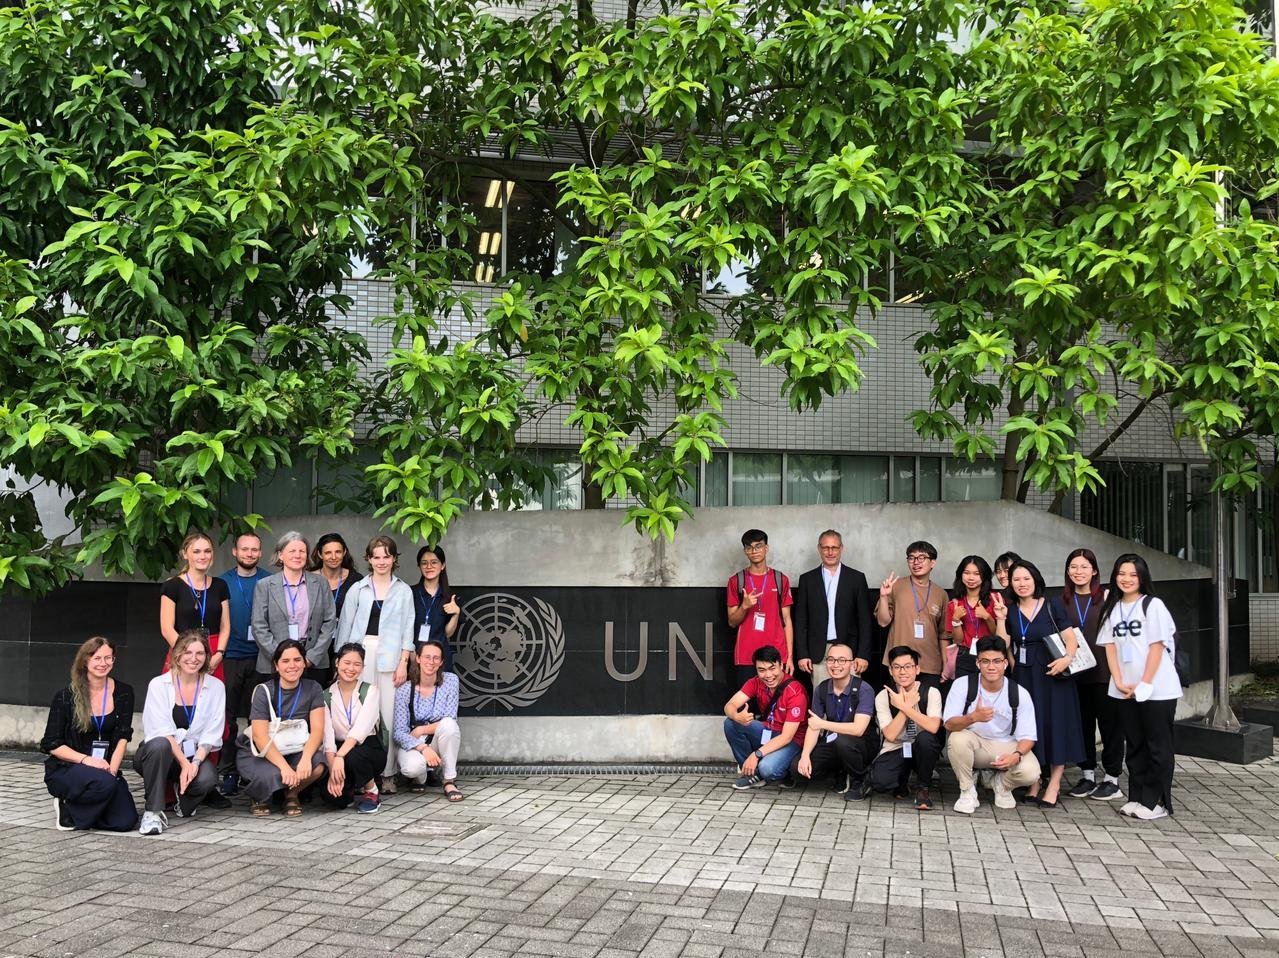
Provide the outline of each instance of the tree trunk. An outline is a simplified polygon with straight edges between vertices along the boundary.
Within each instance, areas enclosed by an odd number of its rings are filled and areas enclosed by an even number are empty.
[[[583,502],[583,509],[589,510],[593,509],[598,510],[605,508],[603,492],[601,486],[588,477],[585,464],[583,464],[582,488]]]
[[[1006,435],[1002,464],[1001,499],[1008,501],[1024,501],[1024,497],[1019,497],[1021,469],[1021,465],[1016,458],[1016,450],[1019,442],[1013,433]],[[1009,419],[1023,414],[1025,404],[1021,397],[1014,395],[1008,403]]]

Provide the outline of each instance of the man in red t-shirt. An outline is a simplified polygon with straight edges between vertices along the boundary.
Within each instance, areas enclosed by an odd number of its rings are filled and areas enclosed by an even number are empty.
[[[772,645],[766,645],[753,652],[755,674],[725,705],[724,733],[741,773],[733,787],[742,790],[761,787],[769,781],[788,779],[791,762],[800,752],[807,726],[808,698],[803,685],[784,672],[780,652]]]
[[[790,608],[793,603],[789,581],[786,576],[767,566],[768,538],[763,530],[751,529],[742,535],[743,550],[749,563],[748,567],[729,579],[727,589],[728,619],[730,627],[737,629],[734,652],[734,664],[737,672],[735,686],[740,686],[755,675],[753,656],[756,650],[765,646],[772,646],[780,651],[785,674],[793,674],[793,631]]]

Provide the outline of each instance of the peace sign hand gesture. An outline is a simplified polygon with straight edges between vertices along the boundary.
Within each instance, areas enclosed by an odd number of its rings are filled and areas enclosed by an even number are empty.
[[[879,590],[882,597],[889,597],[898,578],[895,572],[890,572],[889,576],[882,582]]]

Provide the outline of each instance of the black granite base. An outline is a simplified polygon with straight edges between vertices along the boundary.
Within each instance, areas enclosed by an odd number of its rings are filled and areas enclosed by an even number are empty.
[[[1275,731],[1270,725],[1242,722],[1238,730],[1230,731],[1212,728],[1204,724],[1202,719],[1181,720],[1174,724],[1174,747],[1177,754],[1238,764],[1247,764],[1272,756]]]
[[[1271,700],[1269,701],[1256,701],[1236,706],[1234,710],[1237,716],[1241,721],[1270,726],[1279,736],[1279,700]]]

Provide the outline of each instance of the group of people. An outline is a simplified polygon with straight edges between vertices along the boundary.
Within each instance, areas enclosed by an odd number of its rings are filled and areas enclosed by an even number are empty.
[[[1038,567],[1009,551],[990,564],[978,554],[961,558],[949,589],[932,581],[938,550],[925,540],[906,547],[907,576],[883,579],[875,603],[864,574],[843,563],[841,533],[828,529],[818,537],[819,566],[801,575],[793,594],[788,577],[768,565],[768,535],[752,528],[741,537],[747,564],[727,584],[728,623],[736,629],[734,652],[738,688],[724,706],[724,733],[738,767],[737,789],[828,778],[849,802],[867,798],[872,791],[888,792],[924,811],[932,809],[931,781],[943,749],[959,782],[955,811],[971,814],[979,807],[977,781],[984,777],[999,808],[1013,808],[1019,801],[1054,810],[1060,802],[1066,765],[1078,765],[1081,774],[1067,795],[1100,800],[1122,799],[1119,777],[1127,757],[1128,795],[1119,812],[1139,820],[1157,820],[1172,813],[1173,717],[1182,688],[1175,664],[1176,638],[1172,616],[1154,591],[1147,562],[1132,552],[1117,557],[1105,586],[1095,554],[1081,547],[1065,557],[1063,591],[1051,594]],[[881,662],[888,674],[880,690],[871,689],[872,619],[888,633]],[[1102,768],[1098,779],[1098,736]]]
[[[236,565],[218,577],[211,572],[215,547],[210,536],[194,531],[182,542],[180,572],[162,585],[158,622],[168,649],[145,694],[141,743],[132,761],[144,784],[144,808],[140,818],[122,774],[126,745],[133,737],[134,691],[113,677],[116,646],[101,635],[83,642],[71,664],[71,682],[53,698],[41,747],[47,754],[45,782],[55,801],[59,828],[163,833],[170,814],[190,818],[203,804],[230,807],[229,797],[244,788],[253,816],[302,815],[304,803],[316,796],[331,807],[376,813],[383,795],[396,791],[396,772],[411,791],[425,791],[434,776],[450,803],[464,800],[457,782],[459,682],[451,670],[451,642],[461,620],[458,599],[448,585],[445,552],[437,546],[424,547],[416,554],[420,578],[414,587],[397,577],[399,550],[391,536],[374,536],[365,548],[366,576],[358,573],[342,536],[330,532],[312,547],[300,532],[285,532],[275,545],[275,575],[260,569],[262,541],[254,532],[238,535],[231,550]]]

